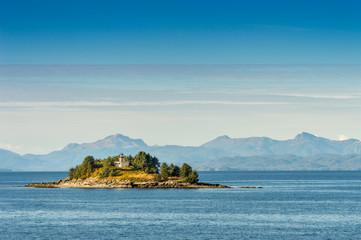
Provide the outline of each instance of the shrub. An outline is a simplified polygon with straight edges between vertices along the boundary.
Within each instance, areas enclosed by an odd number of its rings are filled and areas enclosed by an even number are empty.
[[[160,174],[155,174],[153,178],[153,180],[158,182],[161,181],[161,177]]]

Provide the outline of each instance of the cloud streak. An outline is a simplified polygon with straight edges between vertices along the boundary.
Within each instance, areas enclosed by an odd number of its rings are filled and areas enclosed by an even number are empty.
[[[322,99],[335,99],[339,100],[350,99],[359,99],[361,98],[360,96],[350,95],[331,95],[313,94],[301,94],[303,93],[297,94],[286,94],[279,93],[275,94],[269,94],[272,95],[278,96],[293,97],[307,98]]]
[[[290,104],[287,102],[272,102],[262,101],[258,102],[236,101],[216,101],[210,100],[198,101],[200,100],[195,101],[189,100],[191,101],[143,101],[121,102],[116,102],[102,101],[98,102],[86,101],[62,101],[48,102],[44,101],[32,102],[0,102],[0,107],[28,108],[54,107],[120,107],[125,106],[123,107],[151,106],[162,106],[185,105],[277,105]]]

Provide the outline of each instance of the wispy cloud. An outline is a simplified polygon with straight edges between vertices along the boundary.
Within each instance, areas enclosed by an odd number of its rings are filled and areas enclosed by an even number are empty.
[[[277,105],[288,104],[288,102],[266,102],[268,101],[260,102],[234,101],[207,101],[209,100],[201,101],[194,101],[147,101],[117,102],[113,102],[105,101],[101,102],[81,101],[73,101],[75,102],[67,101],[45,102],[0,102],[0,107],[9,107],[22,108],[20,107],[28,108],[51,107],[105,107],[138,106],[160,106],[183,105]]]
[[[338,100],[347,99],[360,99],[361,97],[361,96],[351,95],[336,95],[338,94],[333,95],[329,95],[317,94],[318,93],[312,94],[308,94],[298,93],[300,94],[294,93],[285,94],[281,93],[277,93],[273,94],[269,94],[272,95],[290,97],[301,97],[306,98],[325,99],[340,99]]]

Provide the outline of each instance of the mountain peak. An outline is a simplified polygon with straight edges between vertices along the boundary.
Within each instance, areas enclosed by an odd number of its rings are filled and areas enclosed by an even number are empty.
[[[227,135],[222,135],[224,136],[220,136],[215,139],[228,139],[226,140],[231,139],[228,135]]]
[[[127,136],[120,134],[113,134],[115,135],[110,135],[104,138],[103,140],[115,140],[113,141],[122,140],[129,140],[131,139]]]
[[[201,146],[206,147],[213,147],[222,145],[226,145],[233,141],[233,139],[226,135],[222,135],[224,136],[220,136],[212,140],[201,145]]]
[[[75,143],[71,143],[67,145],[66,145],[63,150],[69,150],[77,148],[79,145],[80,144]]]
[[[105,138],[96,142],[100,143],[109,144],[114,144],[118,145],[119,144],[123,145],[136,146],[143,147],[147,146],[142,139],[134,139],[124,135],[120,134],[115,134],[113,135],[108,136]]]
[[[144,149],[148,147],[143,140],[139,139],[134,139],[124,135],[120,134],[116,134],[105,137],[104,139],[98,140],[95,142],[78,144],[74,143],[69,144],[60,151],[79,152],[84,152],[84,154],[93,154],[98,156],[99,154],[104,152],[103,156],[107,151],[112,154],[124,151],[125,153],[125,149]]]
[[[312,134],[305,132],[303,132],[301,133],[297,135],[296,135],[295,139],[313,139],[318,138],[318,137]]]

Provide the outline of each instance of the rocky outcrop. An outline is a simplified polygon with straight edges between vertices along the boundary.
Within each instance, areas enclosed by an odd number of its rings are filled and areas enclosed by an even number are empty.
[[[82,180],[79,179],[77,180],[66,178],[68,179],[59,180],[55,182],[39,183],[31,183],[26,185],[25,187],[46,188],[177,188],[181,189],[204,188],[230,188],[227,186],[218,184],[200,183],[202,182],[192,183],[188,183],[172,181],[162,182],[138,182],[118,180],[101,179],[93,178],[89,178]]]

